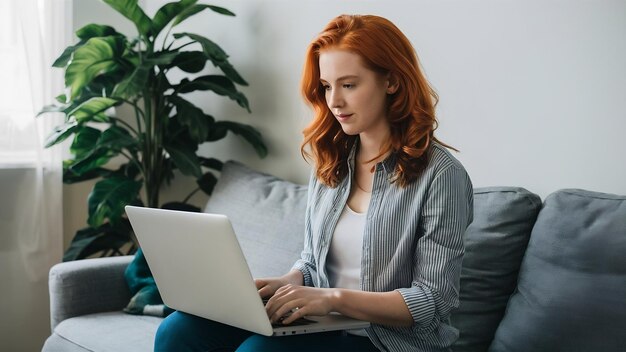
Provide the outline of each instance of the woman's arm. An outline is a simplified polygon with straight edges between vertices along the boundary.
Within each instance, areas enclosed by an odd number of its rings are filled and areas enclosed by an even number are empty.
[[[286,324],[306,315],[320,316],[335,312],[354,318],[379,324],[398,326],[409,326],[413,325],[413,319],[401,294],[397,291],[385,292],[368,292],[356,290],[325,288],[318,288],[290,285],[286,285],[277,290],[265,307],[272,322],[280,321],[280,318],[293,311],[291,315],[282,322]]]

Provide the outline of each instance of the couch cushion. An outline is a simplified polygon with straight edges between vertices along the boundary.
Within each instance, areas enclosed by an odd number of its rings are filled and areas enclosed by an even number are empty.
[[[491,347],[491,351],[626,351],[626,197],[579,190],[560,190],[547,197],[533,229],[527,251],[521,266],[517,290],[510,300]]]
[[[451,315],[452,325],[460,330],[460,336],[454,347],[454,351],[486,351],[492,340],[498,325],[503,316],[507,302],[515,287],[520,266],[530,235],[531,230],[541,207],[541,200],[538,196],[522,188],[508,187],[491,187],[474,189],[474,220],[466,231],[464,238],[466,249],[461,273],[460,308]]]
[[[307,198],[306,186],[294,184],[276,177],[255,171],[237,162],[230,161],[224,164],[221,175],[205,208],[205,212],[224,214],[228,216],[236,233],[249,266],[254,277],[276,276],[285,274],[299,257],[303,247],[304,218]]]
[[[124,351],[131,352],[135,351],[139,352],[150,351],[154,350],[154,336],[162,318],[146,316],[129,315],[120,311],[92,314],[66,319],[56,326],[53,334],[47,340],[42,351],[48,352],[61,351],[84,351],[115,352]]]

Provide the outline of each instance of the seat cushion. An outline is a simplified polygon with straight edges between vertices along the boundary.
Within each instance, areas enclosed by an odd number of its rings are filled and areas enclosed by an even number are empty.
[[[508,187],[491,187],[474,189],[474,220],[466,231],[464,238],[466,248],[461,272],[460,307],[451,317],[452,325],[460,330],[460,336],[454,347],[454,351],[486,351],[504,314],[509,297],[514,291],[522,259],[527,246],[532,228],[541,207],[540,197],[522,188]]]
[[[221,175],[205,208],[205,212],[224,214],[229,217],[254,278],[283,275],[288,271],[299,257],[303,247],[304,231],[304,219],[307,197],[307,187],[282,180],[274,176],[255,171],[237,162],[229,161],[224,164]]]
[[[580,190],[560,190],[547,197],[533,229],[528,247],[521,266],[517,290],[511,298],[490,350],[499,351],[626,351],[626,197]]]
[[[133,351],[142,352],[154,350],[154,336],[162,318],[150,316],[142,316],[125,314],[121,311],[92,314],[66,319],[56,326],[54,332],[47,340],[42,350],[43,352],[68,351],[72,352],[91,351],[106,352]]]

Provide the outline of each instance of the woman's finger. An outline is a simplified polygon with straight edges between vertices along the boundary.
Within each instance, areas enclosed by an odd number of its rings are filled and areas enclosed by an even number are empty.
[[[302,318],[307,315],[308,306],[303,306],[302,308],[298,308],[298,307],[294,308],[291,315],[285,318],[282,323],[286,325],[290,324],[296,320],[300,318]]]
[[[286,318],[281,322],[286,323],[290,317],[285,317],[289,314],[292,315],[299,310],[299,306],[304,304],[304,302],[300,300],[292,300],[294,301],[289,301],[284,304],[279,308],[276,311],[271,317],[271,322],[280,322],[282,318]]]
[[[273,289],[269,286],[264,286],[258,290],[258,292],[261,298],[264,298],[271,297],[273,293]]]

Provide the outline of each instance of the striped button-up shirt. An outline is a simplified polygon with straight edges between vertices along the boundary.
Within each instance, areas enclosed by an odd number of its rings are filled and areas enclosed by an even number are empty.
[[[362,291],[385,292],[396,290],[402,295],[414,321],[412,327],[398,327],[373,324],[366,330],[370,339],[381,351],[434,351],[447,350],[458,337],[458,330],[449,325],[449,316],[452,309],[458,307],[460,272],[464,250],[463,235],[473,216],[473,191],[471,181],[461,163],[439,144],[433,143],[429,149],[430,157],[429,165],[416,181],[403,188],[390,181],[395,169],[395,158],[393,154],[375,167],[372,191],[364,231],[361,266],[360,284]],[[336,188],[327,187],[312,176],[308,191],[308,203],[306,212],[304,248],[300,259],[295,263],[293,268],[302,271],[306,286],[329,287],[329,280],[326,269],[326,261],[332,235],[342,210],[345,206],[350,192],[353,176],[355,152],[354,147],[348,159],[349,173]]]

